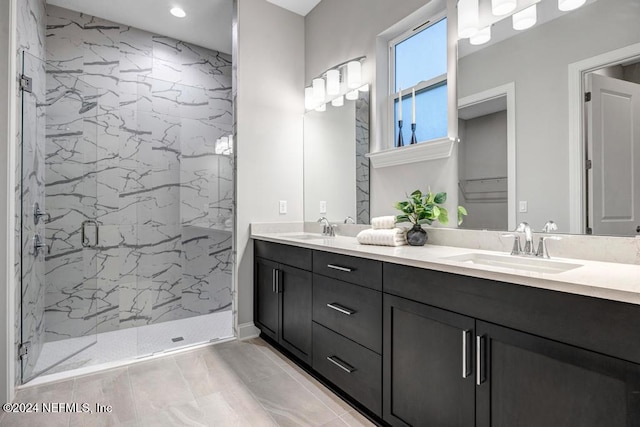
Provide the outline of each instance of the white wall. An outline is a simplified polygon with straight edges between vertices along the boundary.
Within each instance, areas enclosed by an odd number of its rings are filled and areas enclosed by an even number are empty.
[[[237,0],[237,54],[234,58],[237,74],[236,122],[237,130],[236,144],[237,150],[237,225],[236,240],[237,260],[238,324],[251,322],[253,318],[253,249],[250,238],[250,222],[303,221],[303,122],[304,104],[304,19],[300,16],[262,0]],[[288,215],[279,215],[278,200],[286,200],[288,204]]]
[[[13,341],[14,319],[13,301],[14,273],[12,256],[14,239],[8,235],[9,230],[13,230],[12,220],[14,213],[13,196],[14,154],[14,142],[12,122],[12,109],[15,103],[13,94],[15,62],[6,58],[14,58],[14,36],[12,28],[15,20],[15,0],[0,0],[0,59],[0,93],[0,199],[5,201],[0,212],[0,224],[5,224],[0,230],[0,280],[5,284],[0,289],[0,305],[3,309],[0,318],[0,402],[7,402],[12,399],[13,389],[13,370],[10,362],[13,358],[12,345]]]

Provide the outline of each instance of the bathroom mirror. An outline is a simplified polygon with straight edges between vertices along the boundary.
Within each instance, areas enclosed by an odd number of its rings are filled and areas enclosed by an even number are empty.
[[[640,58],[640,3],[636,0],[594,0],[571,12],[559,12],[556,0],[541,0],[537,5],[538,23],[527,30],[519,31],[512,30],[512,18],[507,18],[492,26],[492,41],[480,46],[471,46],[468,39],[459,41],[458,80],[458,99],[473,99],[481,105],[481,93],[489,94],[484,101],[495,101],[502,97],[508,98],[507,89],[500,93],[499,88],[511,87],[512,102],[502,102],[502,106],[486,110],[499,136],[488,135],[487,125],[482,132],[473,131],[475,123],[460,132],[461,144],[472,143],[474,134],[484,141],[500,138],[491,150],[495,153],[484,157],[475,156],[467,150],[458,150],[468,158],[460,160],[461,187],[471,198],[460,196],[460,202],[469,212],[467,226],[473,226],[474,213],[500,206],[500,222],[504,225],[509,214],[512,219],[504,229],[525,220],[537,231],[549,220],[555,220],[561,232],[602,234],[624,236],[640,235],[639,211],[630,202],[640,199],[640,166],[632,153],[640,152],[638,136],[616,135],[616,145],[609,145],[609,153],[617,153],[618,162],[607,169],[605,159],[593,157],[592,168],[588,169],[585,159],[598,154],[585,142],[585,137],[597,133],[593,126],[621,128],[607,119],[598,124],[592,121],[594,104],[583,101],[591,72],[609,65],[625,68],[627,77],[639,84],[638,67],[628,67]],[[623,231],[598,226],[607,221],[611,223],[627,221]],[[513,134],[514,158],[508,158],[507,134]],[[479,173],[468,165],[480,168],[482,162],[496,164]],[[476,224],[474,228],[504,228],[490,223]],[[494,199],[486,202],[473,201],[472,197]],[[510,178],[515,187],[509,192]],[[601,102],[613,102],[611,97]],[[626,126],[632,128],[631,118]]]
[[[307,112],[304,117],[304,221],[315,221],[322,217],[326,217],[333,223],[353,222],[368,224],[370,220],[369,201],[369,160],[364,156],[369,150],[369,93],[360,91],[358,100],[344,100],[344,105],[336,107],[328,103],[324,112],[313,110]]]

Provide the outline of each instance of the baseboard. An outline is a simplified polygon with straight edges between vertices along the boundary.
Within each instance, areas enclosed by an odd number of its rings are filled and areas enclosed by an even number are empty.
[[[253,322],[246,322],[248,323],[238,324],[238,340],[245,340],[258,337],[261,331],[255,326]]]

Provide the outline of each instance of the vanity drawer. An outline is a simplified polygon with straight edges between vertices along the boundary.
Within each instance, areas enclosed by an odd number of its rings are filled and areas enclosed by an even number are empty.
[[[313,320],[354,341],[378,353],[382,353],[382,293],[374,290],[340,281],[315,274],[313,288]]]
[[[313,367],[316,371],[377,415],[381,417],[382,396],[381,392],[382,384],[382,373],[381,356],[314,322],[313,327]]]
[[[326,252],[318,251],[314,251],[313,260],[313,272],[336,279],[356,284],[378,290],[382,290],[382,262],[373,260]]]
[[[302,269],[310,271],[312,267],[312,250],[289,245],[275,243],[258,240],[254,240],[254,248],[255,256]]]

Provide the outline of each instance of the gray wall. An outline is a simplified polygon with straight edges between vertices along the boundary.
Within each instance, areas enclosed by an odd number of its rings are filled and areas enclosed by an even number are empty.
[[[468,188],[471,192],[480,191],[492,191],[492,194],[470,194],[467,201],[460,192],[459,203],[465,207],[469,214],[465,219],[462,228],[475,229],[506,230],[508,226],[508,219],[506,186],[507,166],[507,117],[506,110],[467,120],[459,120],[459,133],[461,141],[459,145],[459,174],[460,180],[475,180],[485,178],[505,177],[504,194],[497,194],[493,191],[502,187],[496,185],[492,180],[484,185],[477,183]],[[487,196],[503,196],[505,200],[500,202],[494,201],[486,202],[478,201]]]
[[[250,323],[253,318],[253,248],[249,239],[251,222],[303,221],[303,155],[304,73],[304,21],[302,17],[262,0],[237,0],[237,53],[234,58],[237,75],[236,121],[237,131],[237,233],[236,238],[237,260],[238,324]],[[288,215],[279,215],[278,209],[278,200],[288,200]]]
[[[569,223],[568,64],[589,58],[639,41],[637,26],[640,21],[640,9],[634,0],[599,0],[540,26],[532,28],[504,41],[462,58],[459,62],[458,90],[460,98],[511,82],[515,82],[516,96],[517,198],[528,202],[528,213],[517,213],[517,221],[527,221],[538,230],[550,219],[555,220],[561,231],[569,231]]]

